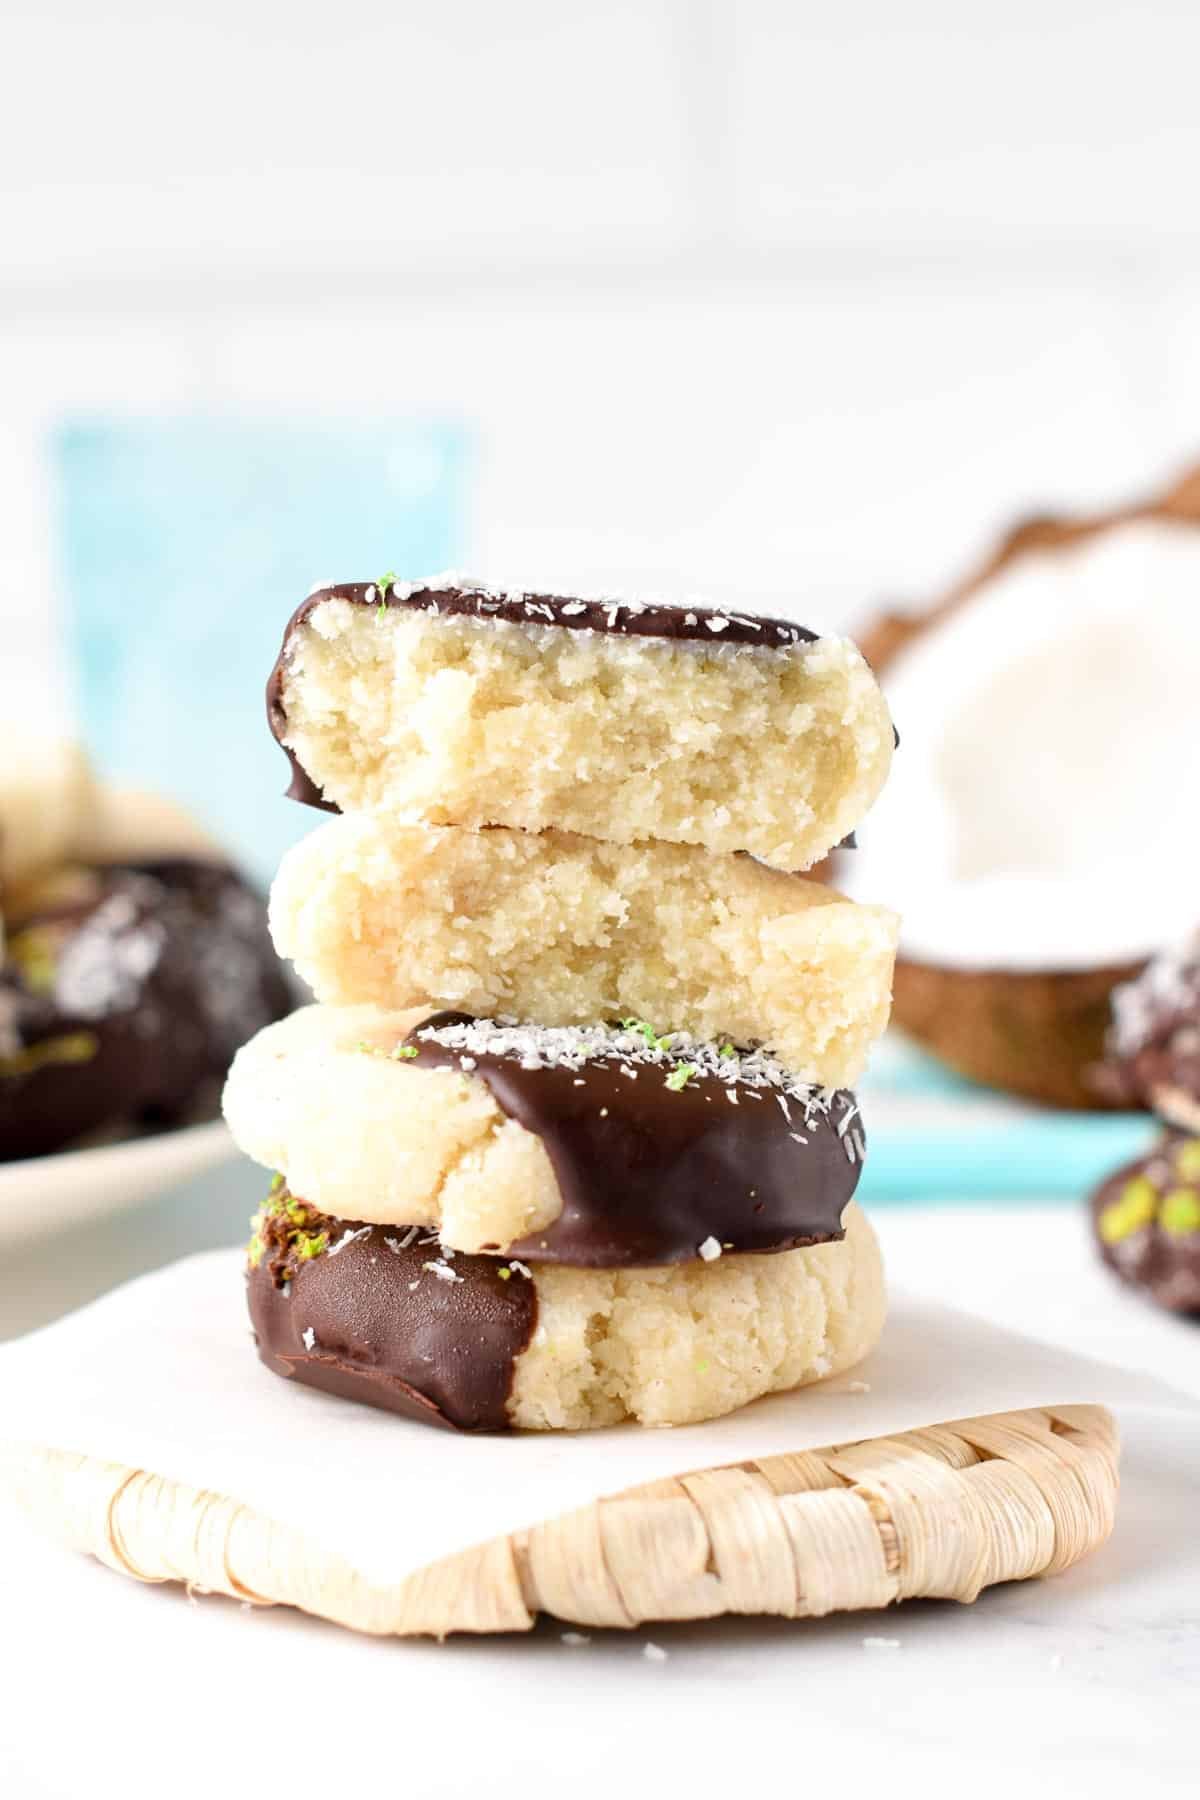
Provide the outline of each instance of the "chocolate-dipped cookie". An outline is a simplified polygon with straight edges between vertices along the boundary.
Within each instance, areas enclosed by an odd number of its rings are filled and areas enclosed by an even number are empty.
[[[1200,938],[1200,934],[1154,958],[1138,978],[1114,990],[1106,1062],[1097,1079],[1106,1096],[1118,1104],[1147,1108],[1184,1131],[1200,1131]]]
[[[213,1111],[219,1082],[246,1034],[283,1015],[291,1005],[288,984],[270,946],[262,903],[231,868],[211,861],[176,858],[108,866],[68,866],[23,892],[6,919],[7,935],[0,975],[0,1160],[47,1153],[104,1127],[171,1124]]]
[[[398,584],[390,575],[377,583],[346,583],[312,592],[291,619],[267,687],[269,725],[293,764],[292,796],[334,810],[377,808],[434,823],[570,831],[626,843],[650,839],[749,853],[778,868],[797,871],[816,862],[860,822],[885,781],[895,741],[887,709],[871,672],[853,644],[777,619],[730,610],[499,590],[449,575],[421,584]]]
[[[1200,1316],[1200,1137],[1169,1131],[1146,1155],[1116,1171],[1097,1188],[1091,1200],[1094,1227],[1102,1258],[1121,1278],[1165,1308],[1178,1313]]]
[[[720,1251],[772,1253],[839,1238],[866,1152],[862,1123],[852,1094],[803,1084],[766,1052],[641,1026],[544,1029],[443,1014],[424,1020],[360,1009],[314,1007],[269,1028],[238,1054],[225,1091],[225,1112],[239,1146],[266,1166],[284,1170],[291,1188],[327,1214],[435,1229],[451,1248],[592,1268],[675,1264]]]
[[[449,1252],[427,1231],[331,1218],[294,1196],[280,1182],[254,1221],[247,1272],[249,1310],[260,1357],[272,1372],[344,1399],[354,1399],[419,1421],[467,1430],[578,1430],[633,1419],[647,1425],[681,1424],[719,1416],[760,1395],[818,1380],[860,1360],[878,1339],[886,1306],[875,1236],[854,1204],[848,1209],[844,1239],[775,1256],[727,1256],[666,1269],[597,1270]]]

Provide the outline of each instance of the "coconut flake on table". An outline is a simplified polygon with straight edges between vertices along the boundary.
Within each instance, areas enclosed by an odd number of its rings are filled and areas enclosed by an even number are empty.
[[[1200,775],[1200,731],[1195,722],[1196,672],[1200,667],[1200,532],[1193,526],[1143,522],[1118,528],[1077,547],[1020,556],[944,624],[923,632],[896,661],[883,684],[903,741],[887,788],[860,834],[860,850],[845,859],[844,886],[854,898],[884,902],[902,913],[901,955],[945,967],[1037,971],[1081,969],[1140,959],[1193,929],[1200,906],[1200,842],[1192,818]]]

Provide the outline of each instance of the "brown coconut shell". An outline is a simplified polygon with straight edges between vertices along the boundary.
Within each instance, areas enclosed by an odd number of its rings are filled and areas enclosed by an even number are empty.
[[[1069,1108],[1100,1109],[1113,1106],[1094,1083],[1094,1070],[1102,1058],[1113,987],[1139,973],[1145,962],[1113,964],[1082,971],[1013,972],[1001,969],[970,971],[899,958],[896,967],[893,1018],[909,1035],[959,1074],[1041,1103]],[[865,656],[885,684],[888,668],[911,643],[940,626],[1013,561],[1029,553],[1069,548],[1117,527],[1137,520],[1176,520],[1200,526],[1200,469],[1197,465],[1160,494],[1092,516],[1038,515],[1017,526],[964,578],[923,611],[880,614],[858,638]]]

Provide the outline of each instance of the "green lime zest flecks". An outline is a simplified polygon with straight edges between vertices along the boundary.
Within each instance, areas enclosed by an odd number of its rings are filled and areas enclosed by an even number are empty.
[[[646,1020],[631,1016],[618,1020],[622,1030],[641,1034],[650,1048],[662,1052],[666,1052],[674,1040],[675,1033],[659,1035],[655,1027]]]
[[[1135,1177],[1124,1184],[1117,1198],[1102,1209],[1098,1219],[1098,1230],[1102,1241],[1109,1245],[1123,1241],[1138,1231],[1154,1223],[1158,1210],[1159,1199],[1158,1192],[1149,1178],[1143,1175]]]
[[[373,1044],[366,1040],[359,1040],[355,1047],[362,1054],[394,1060],[411,1060],[417,1058],[419,1051],[418,1047],[402,1043],[389,1050],[381,1045]]]
[[[693,1077],[699,1073],[696,1065],[689,1063],[680,1065],[667,1076],[665,1086],[674,1092],[682,1091]]]
[[[1170,1191],[1164,1196],[1159,1213],[1159,1224],[1164,1231],[1173,1236],[1184,1236],[1200,1232],[1200,1193],[1190,1188],[1178,1188]]]
[[[387,609],[386,602],[386,595],[388,588],[396,582],[396,576],[394,571],[390,570],[376,583],[379,600],[377,608],[377,616],[382,619],[386,614]]]

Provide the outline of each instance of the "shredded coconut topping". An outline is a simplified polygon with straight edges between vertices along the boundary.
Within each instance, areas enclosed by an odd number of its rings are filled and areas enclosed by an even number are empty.
[[[337,1243],[330,1246],[327,1253],[330,1257],[338,1254],[350,1244],[370,1235],[371,1227],[367,1225],[355,1230],[347,1229],[342,1237]]]
[[[863,1149],[857,1133],[848,1129],[858,1110],[852,1095],[800,1081],[766,1049],[699,1040],[684,1031],[658,1035],[648,1025],[548,1027],[479,1019],[418,1028],[416,1038],[459,1054],[460,1067],[475,1066],[481,1056],[511,1059],[524,1069],[559,1068],[580,1072],[590,1064],[604,1063],[635,1079],[640,1070],[658,1069],[676,1091],[690,1083],[716,1079],[723,1084],[731,1101],[741,1095],[760,1101],[773,1091],[789,1123],[793,1120],[788,1101],[802,1108],[806,1125],[825,1117],[836,1123],[848,1160],[854,1161]],[[687,1083],[677,1079],[684,1068],[690,1071]]]
[[[453,1270],[445,1260],[427,1261],[422,1264],[423,1268],[432,1272],[437,1279],[447,1283],[462,1282],[465,1278]]]
[[[1132,1055],[1152,1040],[1166,1020],[1191,1013],[1200,1014],[1200,933],[1156,956],[1137,979],[1116,988],[1112,997],[1113,1022],[1110,1037],[1111,1048],[1119,1055]]]
[[[577,618],[591,607],[600,607],[611,630],[622,612],[639,616],[651,607],[667,607],[674,611],[680,602],[666,596],[642,596],[635,598],[615,594],[536,595],[520,588],[489,585],[452,570],[429,578],[410,582],[393,581],[367,585],[363,595],[368,605],[391,594],[401,606],[420,593],[436,594],[456,591],[470,598],[480,617],[495,613],[501,605],[519,605],[529,621],[553,624],[564,618]],[[763,621],[744,615],[716,612],[705,616],[706,628],[716,637],[733,625],[761,632],[764,624],[769,624],[780,647],[792,648],[813,642],[813,635],[801,626],[775,620]],[[695,629],[703,610],[700,600],[684,613],[684,624]],[[310,594],[320,593],[326,584],[319,584]],[[436,601],[428,610],[437,612]]]

